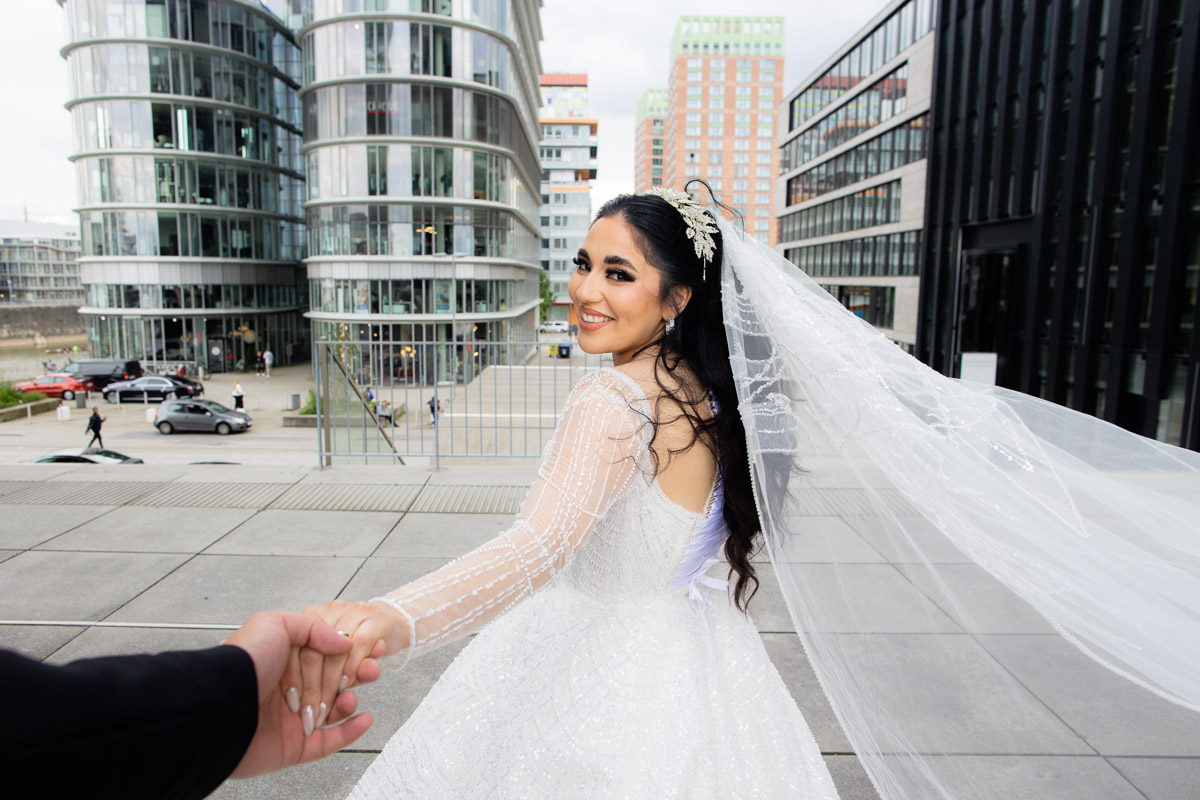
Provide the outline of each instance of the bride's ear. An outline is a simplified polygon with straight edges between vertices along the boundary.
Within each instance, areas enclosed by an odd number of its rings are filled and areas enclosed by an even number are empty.
[[[670,317],[675,317],[682,313],[690,299],[692,292],[690,287],[681,285],[675,287],[671,292],[664,310],[664,320]]]

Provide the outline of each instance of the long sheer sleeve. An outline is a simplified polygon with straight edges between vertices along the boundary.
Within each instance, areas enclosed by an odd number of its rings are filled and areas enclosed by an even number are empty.
[[[473,632],[532,594],[567,564],[614,503],[646,469],[650,434],[645,398],[630,379],[613,368],[586,375],[570,394],[555,432],[542,457],[538,474],[513,525],[490,541],[428,575],[375,599],[395,609],[407,623],[409,640],[405,658]]]

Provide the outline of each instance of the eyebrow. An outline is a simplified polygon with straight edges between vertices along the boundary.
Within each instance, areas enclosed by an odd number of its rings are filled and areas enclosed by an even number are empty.
[[[604,264],[614,264],[619,267],[624,267],[632,271],[634,275],[638,275],[638,271],[631,261],[623,256],[613,255],[604,257]],[[589,261],[593,259],[586,249],[581,247],[578,253]]]

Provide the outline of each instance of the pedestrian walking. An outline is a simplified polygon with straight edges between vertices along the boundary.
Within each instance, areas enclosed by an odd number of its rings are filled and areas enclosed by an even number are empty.
[[[271,377],[271,370],[274,359],[273,352],[268,348],[263,352],[262,356],[265,367],[265,375],[268,379]]]
[[[257,351],[255,364],[256,366],[256,376],[262,376],[265,370],[264,351]]]
[[[239,381],[235,379],[231,392],[235,406],[235,410],[242,410],[244,401],[244,391]]]
[[[429,427],[435,427],[442,409],[440,402],[433,396],[431,396],[427,404],[430,409],[430,420]]]
[[[87,447],[91,448],[93,444],[98,444],[102,448],[104,447],[101,435],[101,427],[106,418],[101,416],[97,407],[93,407],[91,416],[89,418],[85,434],[91,433],[92,437]]]

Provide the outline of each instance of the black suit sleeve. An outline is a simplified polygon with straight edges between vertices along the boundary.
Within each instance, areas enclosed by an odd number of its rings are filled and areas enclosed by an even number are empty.
[[[61,666],[46,665],[6,651],[0,651],[0,685],[5,696],[6,720],[0,727],[0,782],[6,796],[25,798],[202,798],[215,789],[239,763],[257,728],[257,684],[253,661],[245,651],[231,645],[206,650],[88,659]]]

